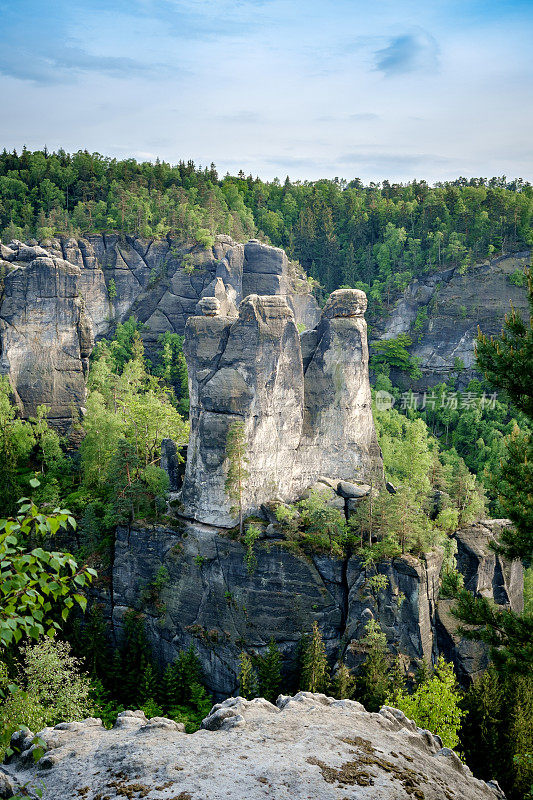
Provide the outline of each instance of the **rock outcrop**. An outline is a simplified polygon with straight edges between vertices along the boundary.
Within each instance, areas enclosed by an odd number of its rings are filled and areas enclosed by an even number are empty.
[[[502,528],[510,525],[509,520],[486,519],[460,530],[456,533],[457,551],[456,559],[458,571],[463,575],[465,588],[474,594],[485,597],[500,605],[508,606],[520,614],[523,610],[523,567],[520,561],[509,562],[494,552],[490,545],[495,542]],[[437,614],[437,626],[441,650],[455,665],[459,678],[474,678],[483,672],[489,664],[489,657],[487,649],[482,643],[465,639],[458,632],[459,622],[449,613],[454,601],[443,598],[438,601]]]
[[[414,343],[410,353],[420,359],[422,377],[414,383],[414,388],[422,391],[457,374],[458,389],[464,387],[472,378],[476,377],[474,347],[478,326],[488,335],[499,335],[505,315],[510,310],[510,302],[527,320],[529,313],[525,288],[514,285],[509,278],[517,270],[521,271],[530,261],[530,251],[498,258],[471,268],[463,276],[456,267],[415,279],[405,290],[387,318],[377,321],[374,334],[386,339],[393,338],[402,333],[410,333]],[[463,361],[464,369],[456,373],[456,359]],[[392,375],[400,384],[404,378],[401,373]],[[423,322],[422,327],[414,330],[417,317]]]
[[[355,557],[337,558],[324,554],[307,554],[283,539],[282,533],[264,523],[262,536],[253,547],[257,565],[251,574],[246,563],[246,547],[223,530],[192,522],[178,524],[177,528],[137,525],[117,528],[109,611],[118,641],[121,637],[125,618],[130,608],[142,613],[154,654],[162,665],[173,662],[178,651],[193,644],[199,655],[210,691],[218,697],[234,694],[238,685],[239,657],[242,650],[264,654],[272,637],[283,654],[284,685],[295,686],[298,679],[298,651],[303,631],[309,631],[314,620],[319,624],[331,664],[341,657],[350,668],[356,668],[366,656],[360,645],[366,623],[373,618],[380,623],[391,652],[402,655],[405,671],[414,671],[420,658],[430,664],[441,651],[454,660],[464,679],[476,668],[467,649],[452,640],[441,626],[441,606],[449,601],[438,600],[442,554],[439,548],[419,560],[409,555],[378,563],[381,587],[377,590],[371,580],[375,572]],[[505,564],[509,599],[514,609],[521,609],[523,577],[518,561],[512,568]],[[163,567],[169,575],[156,600],[146,603],[147,591]],[[496,592],[497,603],[505,598]]]
[[[385,706],[379,713],[367,713],[359,703],[301,691],[293,697],[279,697],[276,706],[261,698],[249,701],[236,696],[213,708],[200,731],[187,736],[174,722],[161,718],[147,719],[141,711],[120,713],[113,730],[104,730],[99,719],[89,719],[76,723],[64,723],[38,733],[46,745],[46,753],[34,764],[31,734],[16,734],[13,744],[23,752],[2,769],[4,786],[12,786],[1,796],[10,797],[18,785],[42,786],[44,800],[60,800],[131,797],[168,798],[175,800],[258,800],[269,797],[281,800],[395,800],[506,800],[497,784],[479,781],[453,751],[443,746],[439,737],[419,728],[400,711]]]
[[[183,334],[188,317],[197,313],[199,301],[207,297],[217,299],[222,314],[235,316],[238,303],[250,293],[285,295],[300,324],[312,328],[319,317],[318,307],[304,279],[290,266],[284,251],[253,240],[244,245],[233,242],[228,236],[218,236],[213,247],[191,247],[171,239],[151,240],[113,235],[95,235],[85,239],[57,238],[27,245],[17,241],[0,245],[0,374],[8,374],[23,415],[35,414],[37,404],[50,405],[50,420],[63,428],[72,419],[72,410],[83,406],[86,363],[97,337],[111,332],[116,324],[132,315],[145,325],[143,337],[147,353],[152,359],[156,356],[158,336],[166,331]]]
[[[293,314],[284,297],[249,295],[240,303],[238,318],[222,316],[214,303],[201,306],[205,316],[189,318],[186,326],[184,350],[189,376],[191,434],[182,497],[184,515],[208,524],[234,526],[236,519],[225,487],[228,468],[226,445],[230,428],[240,421],[244,424],[246,472],[242,485],[242,506],[244,514],[253,513],[274,497],[290,502],[322,475],[334,475],[339,479],[382,480],[382,463],[373,422],[368,371],[368,354],[365,319],[366,295],[358,290],[338,290],[331,295],[317,327],[302,336],[300,341]]]
[[[35,416],[39,404],[48,404],[50,420],[59,427],[67,427],[72,418],[72,408],[82,406],[85,399],[85,381],[89,357],[94,344],[92,320],[87,311],[81,288],[82,281],[80,268],[58,256],[53,256],[38,246],[30,247],[14,241],[11,247],[2,246],[3,291],[0,297],[0,372],[9,375],[22,416]]]

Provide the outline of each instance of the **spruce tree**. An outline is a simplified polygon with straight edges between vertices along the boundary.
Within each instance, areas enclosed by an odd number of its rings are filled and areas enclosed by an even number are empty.
[[[324,644],[317,622],[313,623],[311,635],[303,652],[301,680],[300,685],[301,690],[313,692],[326,692],[329,684],[329,667]]]
[[[258,659],[257,668],[259,691],[259,695],[274,704],[280,692],[281,682],[281,654],[273,638],[270,641],[266,654]]]
[[[138,692],[138,702],[140,705],[144,705],[151,701],[155,702],[159,694],[159,681],[157,672],[152,663],[148,662],[146,665],[140,677]]]
[[[242,651],[239,660],[239,673],[238,677],[239,687],[239,695],[246,699],[252,699],[257,696],[257,677],[250,656],[244,651]]]
[[[366,651],[367,655],[357,679],[357,698],[365,707],[369,711],[378,711],[385,702],[390,690],[390,684],[388,672],[389,666],[389,658],[385,634],[381,630],[379,623],[372,619],[365,625],[365,634],[361,640],[361,645]]]
[[[139,704],[140,679],[151,660],[151,653],[144,629],[144,622],[141,616],[133,612],[129,612],[125,619],[124,635],[121,647],[121,658],[122,670],[121,679],[118,684],[118,697],[126,707],[131,707]]]
[[[352,698],[355,690],[355,679],[350,670],[342,661],[333,679],[333,696],[339,699],[348,699]]]

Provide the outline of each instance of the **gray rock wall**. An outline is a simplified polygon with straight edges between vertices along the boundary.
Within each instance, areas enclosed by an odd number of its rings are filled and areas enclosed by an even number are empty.
[[[2,247],[4,277],[0,308],[0,372],[9,375],[21,413],[25,417],[35,415],[38,404],[48,404],[50,420],[60,427],[68,426],[72,418],[72,408],[83,405],[85,398],[85,380],[89,357],[94,344],[92,320],[87,311],[81,291],[81,269],[59,257],[53,257],[41,248],[14,244],[13,248]]]
[[[366,655],[360,644],[368,620],[376,619],[385,633],[390,651],[401,655],[406,671],[413,671],[421,658],[429,664],[441,652],[454,661],[461,678],[467,681],[470,675],[476,675],[487,652],[484,646],[463,643],[443,622],[450,601],[439,599],[439,580],[443,554],[438,548],[421,561],[409,555],[378,563],[377,572],[388,579],[385,587],[377,591],[370,581],[376,570],[367,570],[356,557],[339,559],[324,555],[306,555],[280,539],[272,539],[265,533],[254,547],[258,565],[250,575],[245,559],[245,547],[222,529],[191,522],[174,529],[163,527],[119,527],[116,534],[111,612],[116,636],[120,638],[125,614],[132,608],[144,614],[148,636],[161,664],[171,663],[179,650],[193,644],[198,651],[210,690],[220,697],[236,692],[240,651],[264,653],[272,637],[283,654],[285,685],[296,688],[298,649],[303,632],[309,632],[315,619],[319,624],[331,665],[342,657],[350,669],[358,666]],[[520,564],[503,565],[508,576],[508,595],[516,611],[521,607],[523,580]],[[156,601],[146,603],[147,589],[163,565],[169,577]],[[459,568],[466,570],[465,583],[486,573],[482,561],[465,565],[460,557]],[[486,549],[491,534],[481,531],[478,545]],[[496,603],[509,604],[498,591],[493,593]],[[457,533],[458,543],[464,532]]]
[[[366,296],[357,290],[339,290],[332,294],[317,328],[299,338],[294,317],[284,297],[250,295],[240,303],[238,318],[221,316],[215,303],[203,303],[206,316],[189,318],[185,331],[185,354],[189,371],[191,432],[182,498],[184,515],[207,524],[233,526],[237,516],[225,488],[229,463],[225,449],[230,427],[239,420],[244,424],[246,443],[246,473],[242,490],[243,513],[249,515],[274,498],[291,501],[323,475],[352,480],[381,481],[383,467],[372,418],[365,320]]]
[[[206,296],[217,296],[225,314],[236,313],[235,306],[246,294],[259,291],[265,294],[293,293],[297,320],[308,326],[314,324],[318,311],[317,304],[306,289],[305,282],[290,274],[285,252],[253,240],[244,245],[236,243],[226,236],[218,236],[212,248],[192,247],[172,239],[151,240],[113,235],[95,235],[84,239],[56,238],[45,240],[42,245],[13,242],[8,246],[0,243],[0,269],[3,275],[0,296],[0,372],[9,375],[24,415],[34,414],[37,404],[46,403],[51,407],[50,420],[64,427],[71,418],[72,409],[83,405],[85,392],[82,380],[95,337],[110,334],[117,323],[133,315],[146,326],[143,336],[148,356],[156,357],[158,336],[166,331],[183,334],[188,317],[196,313],[199,300]]]
[[[414,388],[422,391],[450,378],[454,373],[455,359],[461,359],[466,368],[458,374],[458,387],[464,387],[473,377],[479,377],[475,370],[474,345],[479,324],[482,331],[489,335],[498,335],[511,303],[527,319],[529,315],[526,290],[511,283],[510,276],[530,263],[531,252],[524,252],[502,257],[475,266],[462,276],[458,269],[449,269],[414,280],[405,290],[388,317],[377,321],[373,338],[393,338],[402,333],[409,333],[413,341],[412,354],[421,360],[422,377],[414,383]],[[420,311],[427,311],[428,319],[418,332],[413,326]],[[392,376],[400,382],[406,378],[400,374]]]

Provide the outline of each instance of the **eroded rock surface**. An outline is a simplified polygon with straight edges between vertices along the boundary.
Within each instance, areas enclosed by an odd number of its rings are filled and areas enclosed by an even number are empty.
[[[298,650],[303,633],[317,620],[331,665],[341,657],[350,668],[357,668],[367,655],[359,643],[367,623],[374,618],[385,633],[390,651],[401,655],[405,671],[414,671],[420,658],[430,664],[441,651],[454,662],[464,680],[478,669],[471,650],[442,626],[443,610],[449,601],[438,598],[443,551],[435,549],[421,561],[409,555],[381,562],[376,569],[382,577],[379,591],[370,582],[375,570],[367,570],[357,557],[337,558],[324,554],[307,554],[289,544],[274,525],[264,522],[262,536],[252,548],[258,563],[251,573],[246,565],[246,548],[222,529],[189,522],[177,529],[161,526],[119,526],[116,534],[109,615],[119,640],[126,615],[131,608],[141,613],[154,654],[163,666],[173,661],[178,651],[193,644],[200,657],[209,690],[218,697],[232,695],[238,687],[239,657],[242,650],[264,654],[272,637],[283,654],[284,685],[295,686],[298,673]],[[513,576],[507,586],[516,611],[521,607],[523,580],[520,564],[503,566]],[[147,590],[163,566],[169,575],[156,601],[146,602]],[[486,648],[479,644],[479,658],[487,658]],[[496,602],[508,604],[500,593],[495,594]]]
[[[18,241],[0,245],[0,373],[8,374],[24,416],[34,415],[38,404],[50,405],[50,420],[62,427],[72,419],[72,411],[83,405],[86,362],[94,344],[94,338],[112,332],[115,325],[133,315],[146,326],[143,335],[147,355],[156,358],[158,336],[167,331],[183,334],[188,317],[197,313],[198,304],[204,297],[224,315],[236,316],[236,306],[248,294],[255,292],[274,295],[284,294],[295,311],[297,322],[312,328],[319,316],[318,307],[305,281],[291,269],[284,251],[253,240],[244,245],[236,243],[227,236],[217,236],[213,248],[191,247],[171,239],[155,240],[113,235],[95,235],[83,239],[53,238],[31,246]]]
[[[497,785],[477,780],[453,751],[443,747],[439,737],[419,728],[396,709],[385,707],[378,713],[367,713],[359,703],[347,700],[335,700],[324,695],[301,692],[293,697],[279,697],[276,706],[263,699],[248,701],[235,696],[212,709],[199,732],[186,736],[172,721],[159,718],[148,720],[141,711],[121,713],[113,730],[106,730],[95,719],[48,728],[40,734],[49,747],[36,766],[33,762],[30,736],[16,744],[25,748],[22,755],[3,768],[12,785],[44,783],[43,800],[60,800],[132,797],[169,798],[176,800],[257,800],[267,798],[278,800],[454,800],[505,800]]]
[[[191,433],[182,499],[185,515],[201,522],[232,527],[237,519],[225,486],[229,463],[225,450],[229,431],[236,422],[244,425],[247,474],[241,485],[243,514],[255,513],[261,505],[275,497],[290,502],[322,475],[336,475],[340,479],[381,481],[383,469],[372,416],[368,366],[368,351],[365,319],[366,295],[358,290],[339,290],[331,295],[317,327],[299,338],[293,313],[284,297],[250,295],[241,302],[237,319],[222,315],[218,307],[202,305],[203,316],[190,317],[186,325],[184,349],[189,375]]]
[[[402,333],[410,333],[414,343],[410,352],[420,360],[422,378],[408,384],[418,390],[423,390],[456,375],[456,360],[460,359],[464,365],[457,377],[458,388],[464,387],[472,378],[480,376],[475,369],[474,345],[479,324],[482,331],[488,335],[499,335],[506,314],[510,309],[510,304],[528,320],[529,316],[526,288],[514,285],[509,278],[517,270],[521,271],[530,263],[531,252],[523,252],[497,258],[471,268],[463,276],[456,267],[415,279],[405,290],[388,317],[377,323],[376,332],[380,338],[393,338]],[[419,314],[427,312],[427,319],[418,330],[413,328]],[[395,380],[401,383],[405,376],[394,373]]]
[[[38,405],[45,403],[49,406],[49,419],[60,427],[67,426],[72,418],[72,407],[80,407],[85,401],[85,381],[89,357],[94,344],[93,324],[81,293],[81,269],[60,257],[53,256],[39,247],[31,247],[14,242],[12,248],[3,248],[4,264],[3,291],[0,295],[0,372],[9,375],[22,416],[35,416]]]
[[[511,524],[509,520],[485,519],[458,531],[455,535],[457,546],[456,562],[459,572],[463,575],[465,588],[474,594],[485,597],[518,613],[522,613],[524,604],[523,591],[524,572],[522,563],[518,560],[509,562],[494,552],[490,545],[496,540],[503,527],[507,527]],[[463,638],[458,632],[459,622],[449,613],[454,600],[443,598],[438,601],[437,626],[441,649],[454,663],[460,678],[479,676],[489,665],[488,649],[481,643]]]

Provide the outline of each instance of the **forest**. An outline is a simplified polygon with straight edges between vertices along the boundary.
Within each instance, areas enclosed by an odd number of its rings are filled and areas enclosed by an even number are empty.
[[[477,776],[498,779],[511,800],[533,798],[532,580],[527,572],[525,614],[502,611],[463,590],[449,533],[485,515],[510,517],[515,527],[502,538],[501,554],[532,564],[533,416],[531,378],[533,360],[531,323],[510,313],[502,336],[496,342],[478,336],[478,378],[465,389],[473,399],[497,388],[497,401],[487,407],[475,402],[460,410],[438,402],[422,411],[400,406],[400,392],[389,380],[390,367],[416,369],[401,341],[375,351],[372,364],[375,392],[385,390],[399,401],[393,410],[373,409],[387,477],[395,486],[362,503],[349,521],[315,494],[275,512],[287,546],[305,558],[311,553],[362,559],[369,573],[369,590],[379,596],[383,578],[375,568],[379,561],[408,554],[421,560],[436,545],[446,552],[440,595],[455,599],[457,619],[491,648],[492,666],[468,687],[459,685],[452,665],[440,658],[432,669],[421,662],[417,675],[405,677],[378,624],[369,622],[360,643],[364,658],[358,673],[330,662],[316,622],[302,636],[297,673],[287,678],[283,657],[273,640],[262,656],[242,649],[238,679],[241,696],[274,699],[279,692],[302,689],[358,699],[371,711],[386,703],[399,708],[463,755]],[[174,662],[163,669],[150,648],[141,613],[129,613],[120,642],[111,639],[100,604],[87,602],[112,563],[114,527],[140,519],[146,524],[177,525],[167,505],[168,476],[159,466],[162,439],[168,436],[183,446],[188,438],[187,375],[180,336],[164,333],[153,363],[144,354],[141,325],[133,317],[117,325],[112,336],[99,341],[91,357],[85,415],[76,423],[77,448],[48,425],[46,405],[30,420],[20,419],[7,379],[0,379],[0,677],[0,746],[8,752],[11,733],[22,723],[33,729],[95,713],[110,726],[122,708],[140,707],[150,716],[168,715],[195,731],[212,704],[194,646],[179,652]],[[206,170],[187,163],[119,161],[83,151],[75,154],[21,151],[0,155],[0,228],[2,241],[113,232],[126,235],[172,237],[209,246],[217,232],[242,240],[253,235],[282,247],[309,272],[318,300],[340,286],[367,290],[373,314],[379,314],[415,276],[450,266],[466,271],[475,262],[532,246],[533,188],[524,181],[501,178],[456,181],[430,186],[423,182],[363,186],[361,181],[267,182],[242,174],[220,178],[213,164]],[[248,570],[254,571],[258,536],[253,518],[232,534],[241,541]],[[163,569],[144,587],[143,602],[156,608],[168,578]],[[453,379],[434,388],[437,398],[456,389]],[[528,274],[530,302],[533,314],[533,288]]]
[[[209,244],[212,234],[225,233],[240,241],[255,235],[287,250],[289,257],[298,261],[320,286],[320,297],[342,286],[361,288],[368,293],[371,310],[378,312],[417,275],[451,266],[466,270],[473,264],[500,254],[524,250],[532,245],[533,188],[526,181],[501,178],[460,179],[432,186],[421,180],[405,184],[380,183],[366,186],[359,180],[322,180],[313,182],[267,181],[244,175],[218,177],[215,165],[202,169],[190,162],[173,165],[161,161],[139,163],[133,159],[119,161],[83,151],[73,154],[23,150],[20,154],[4,151],[0,156],[0,231],[3,239],[34,237],[41,240],[56,235],[84,236],[112,231],[144,237],[175,237]]]

